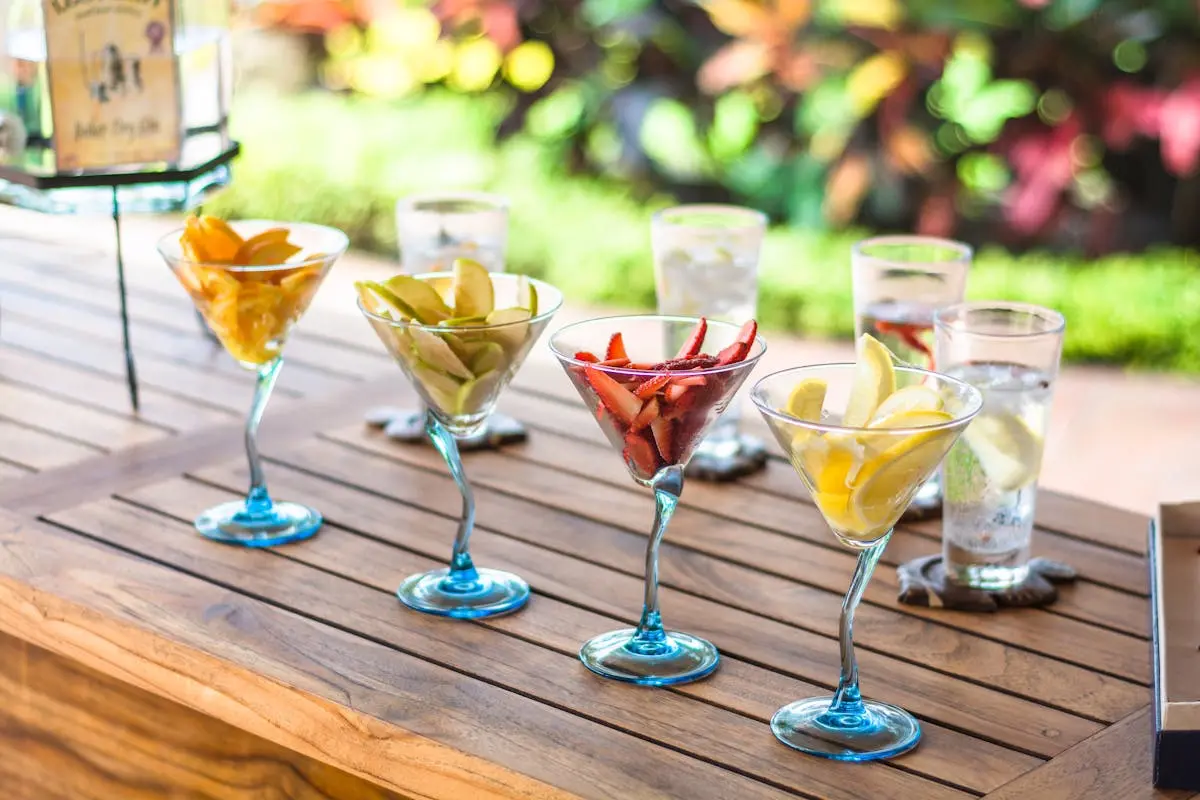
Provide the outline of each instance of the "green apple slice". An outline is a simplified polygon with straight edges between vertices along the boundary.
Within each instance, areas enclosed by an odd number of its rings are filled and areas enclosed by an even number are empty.
[[[413,318],[422,324],[435,325],[454,316],[435,288],[428,283],[406,275],[396,275],[383,284],[401,303],[411,309]]]
[[[509,308],[493,311],[487,318],[488,325],[507,325],[505,327],[487,331],[489,338],[507,349],[515,349],[521,346],[526,338],[529,326],[514,323],[526,322],[533,317],[527,308]]]
[[[444,413],[451,414],[455,413],[459,391],[462,384],[449,375],[423,362],[419,359],[414,359],[411,367],[413,379],[417,382],[431,404]]]
[[[469,259],[459,258],[454,261],[453,268],[454,279],[453,284],[454,316],[461,317],[486,316],[494,310],[494,292],[491,278],[486,269],[477,262]]]
[[[517,306],[527,309],[530,313],[531,317],[536,317],[538,312],[538,296],[535,286],[526,275],[519,275],[517,282]]]
[[[378,282],[366,281],[355,282],[355,286],[364,307],[370,312],[381,316],[385,316],[398,320],[407,320],[412,319],[416,316],[412,308],[404,302],[386,286]]]
[[[447,327],[477,327],[487,325],[487,315],[475,315],[473,316],[456,317],[445,320],[440,324]]]
[[[476,351],[467,363],[475,376],[480,376],[488,372],[499,370],[503,371],[507,365],[507,358],[504,348],[495,342],[489,341],[480,343]]]
[[[481,374],[476,379],[463,383],[458,390],[456,406],[458,415],[474,415],[482,412],[492,399],[503,374],[502,370],[492,370]]]
[[[448,343],[439,337],[420,328],[414,327],[409,330],[413,341],[413,347],[419,359],[430,367],[446,374],[462,380],[470,380],[474,378],[474,374],[458,357]]]

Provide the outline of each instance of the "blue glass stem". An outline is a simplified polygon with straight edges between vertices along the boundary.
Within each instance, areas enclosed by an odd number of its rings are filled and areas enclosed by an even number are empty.
[[[465,476],[457,443],[453,435],[435,416],[431,411],[426,411],[425,431],[433,446],[443,458],[462,496],[462,512],[454,544],[448,573],[439,585],[442,590],[453,593],[467,593],[476,591],[479,586],[479,575],[468,552],[469,538],[474,528],[475,506],[472,490]]]
[[[259,367],[255,394],[245,428],[245,442],[250,474],[250,487],[245,503],[245,514],[252,517],[269,514],[273,506],[267,487],[257,443],[259,425],[276,383],[278,375],[283,363],[282,358],[277,358],[272,361]]]
[[[854,615],[867,585],[891,535],[890,531],[885,536],[860,552],[851,585],[842,605],[839,626],[839,637],[841,660],[841,670],[838,686],[829,708],[819,721],[834,727],[861,727],[866,712],[859,689],[859,672],[852,642]]]
[[[655,494],[656,510],[654,525],[647,547],[646,556],[645,593],[643,611],[634,636],[627,644],[626,648],[641,655],[661,655],[670,651],[671,647],[662,624],[658,600],[658,570],[659,548],[670,520],[677,506],[683,487],[683,469],[676,464],[662,469],[655,475],[650,484]]]

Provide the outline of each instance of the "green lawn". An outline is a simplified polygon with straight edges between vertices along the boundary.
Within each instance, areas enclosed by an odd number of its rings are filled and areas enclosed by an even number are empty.
[[[323,222],[345,229],[357,246],[388,253],[395,252],[394,203],[401,195],[433,187],[478,187],[508,195],[512,201],[509,268],[550,280],[576,301],[651,307],[654,297],[647,222],[652,211],[671,202],[666,196],[647,204],[634,199],[617,183],[561,174],[542,145],[521,136],[495,147],[491,131],[503,110],[495,99],[434,93],[399,106],[320,93],[287,98],[243,92],[235,110],[236,133],[244,147],[231,188],[217,197],[206,209],[234,217],[269,217]],[[986,248],[976,256],[968,291],[973,298],[1022,300],[1054,307],[1067,316],[1067,359],[1200,372],[1200,253],[1172,248],[1089,261],[1047,252],[1013,256],[997,248]],[[865,232],[814,233],[779,227],[768,233],[761,269],[759,320],[766,328],[828,336],[852,335],[849,246]]]

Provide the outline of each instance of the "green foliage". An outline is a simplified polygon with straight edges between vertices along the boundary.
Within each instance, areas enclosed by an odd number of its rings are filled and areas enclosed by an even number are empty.
[[[654,299],[648,228],[652,211],[671,202],[664,196],[643,204],[618,183],[564,175],[544,148],[531,137],[518,136],[495,148],[491,128],[506,109],[485,99],[433,93],[402,105],[319,94],[283,99],[243,94],[233,116],[245,153],[236,164],[234,185],[207,207],[229,216],[282,218],[325,222],[346,229],[357,246],[395,253],[394,202],[404,194],[433,186],[481,188],[506,194],[512,199],[509,268],[545,278],[561,288],[572,302],[651,307]],[[1200,254],[1167,248],[1136,256],[1114,255],[1095,261],[1038,252],[1015,257],[995,247],[979,253],[970,281],[971,297],[1022,300],[1059,308],[1068,318],[1067,359],[1200,372]],[[769,232],[762,258],[759,320],[767,328],[801,334],[845,337],[853,333],[848,249],[865,231],[825,233],[776,226]]]

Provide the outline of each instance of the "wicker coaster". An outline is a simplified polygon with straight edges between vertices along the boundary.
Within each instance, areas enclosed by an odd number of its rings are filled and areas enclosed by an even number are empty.
[[[973,588],[947,580],[941,554],[916,558],[898,567],[899,601],[906,604],[955,610],[993,612],[1002,607],[1044,606],[1053,603],[1058,595],[1055,584],[1075,581],[1076,571],[1067,564],[1042,558],[1030,560],[1028,576],[1022,584],[1002,590],[991,591]]]
[[[391,407],[381,407],[368,411],[364,420],[369,426],[383,429],[388,438],[407,443],[428,442],[424,430],[424,413],[414,409],[402,409]],[[528,434],[523,425],[511,417],[494,412],[481,432],[471,436],[456,439],[460,451],[465,452],[500,448],[507,445],[526,441]]]
[[[768,460],[768,455],[764,444],[756,438],[744,435],[738,435],[739,449],[732,457],[715,457],[698,451],[692,458],[685,471],[686,478],[712,482],[729,482],[764,469]]]

